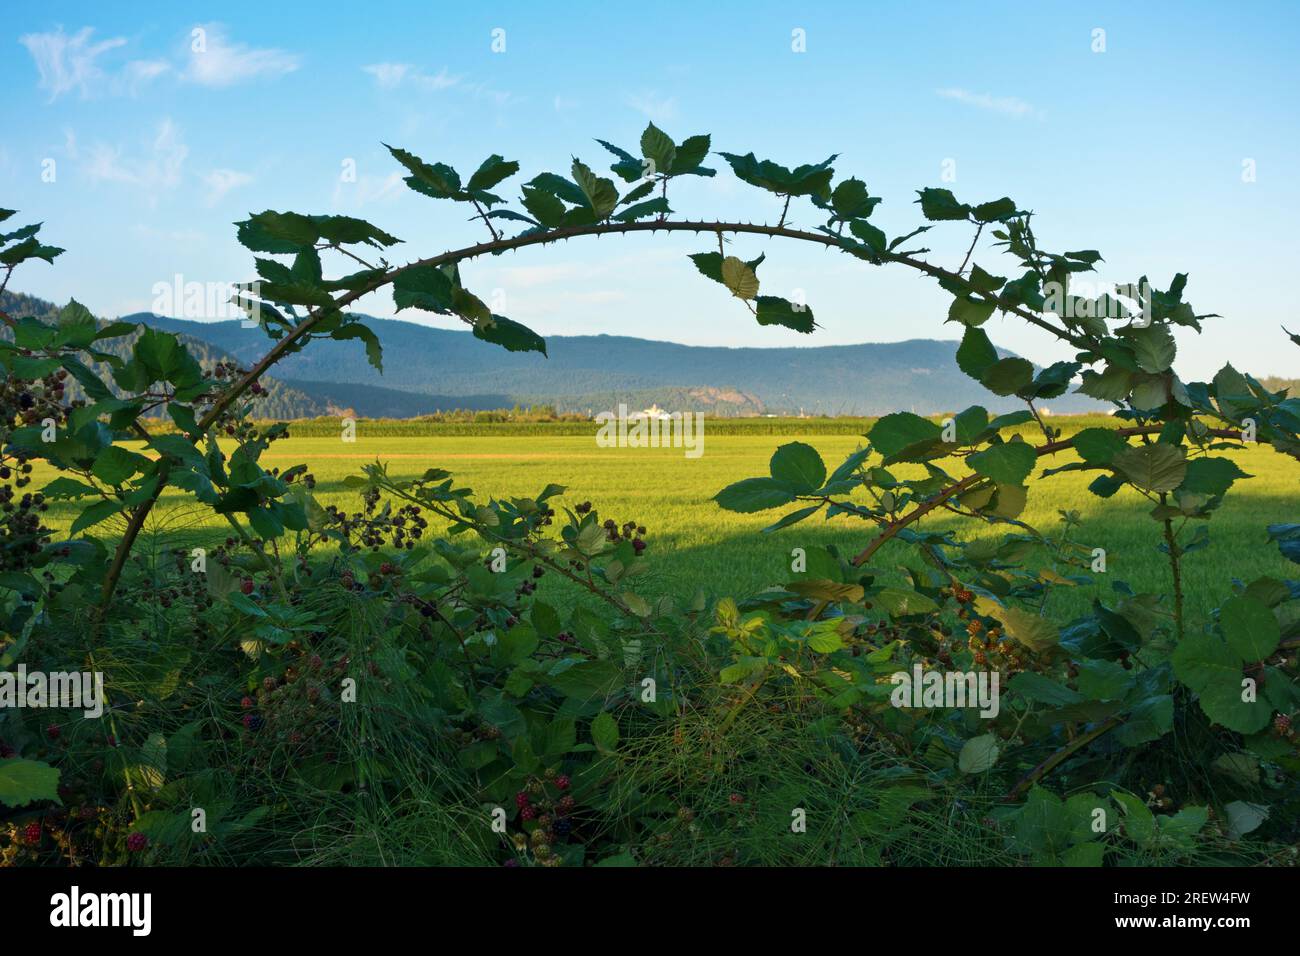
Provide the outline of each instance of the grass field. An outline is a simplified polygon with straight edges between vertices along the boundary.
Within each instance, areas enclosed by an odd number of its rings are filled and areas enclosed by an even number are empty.
[[[841,423],[850,434],[811,433],[796,420],[760,425],[760,419],[749,428],[786,432],[780,435],[706,427],[703,457],[687,459],[681,449],[598,448],[592,434],[548,434],[534,424],[525,435],[495,426],[478,435],[379,434],[360,422],[352,444],[335,437],[295,437],[275,443],[262,460],[267,467],[307,463],[317,478],[317,500],[353,510],[360,506],[355,492],[342,486],[342,480],[377,458],[388,462],[394,476],[414,476],[433,466],[447,468],[483,498],[536,493],[550,481],[567,487],[563,505],[589,500],[607,517],[646,525],[653,571],[637,589],[645,595],[671,594],[688,601],[699,588],[711,596],[744,595],[787,579],[791,548],[832,543],[856,551],[869,539],[870,528],[844,516],[827,523],[820,516],[772,535],[757,534],[783,511],[744,515],[723,511],[709,499],[722,487],[741,478],[767,474],[767,461],[778,444],[799,439],[817,447],[831,469],[859,445],[867,423]],[[1297,519],[1299,470],[1293,461],[1262,447],[1232,455],[1252,479],[1239,482],[1210,524],[1211,546],[1186,557],[1184,575],[1189,621],[1200,621],[1229,591],[1231,578],[1250,580],[1261,575],[1284,577],[1295,570],[1265,538],[1266,524]],[[1030,504],[1021,518],[1045,533],[1056,533],[1059,509],[1077,510],[1084,520],[1075,540],[1107,550],[1108,574],[1094,576],[1095,586],[1060,591],[1054,598],[1056,615],[1084,611],[1094,594],[1105,595],[1117,579],[1139,591],[1169,592],[1169,569],[1158,549],[1160,526],[1148,516],[1149,503],[1127,490],[1105,503],[1085,490],[1094,473],[1064,473],[1031,485]],[[187,501],[181,493],[168,493],[155,513],[146,536],[164,545],[197,544],[226,537],[228,528]],[[1008,530],[949,517],[928,519],[927,527],[958,527],[963,537],[1003,533]],[[905,546],[891,543],[876,556],[875,565],[888,568],[913,559]],[[63,501],[52,506],[50,523],[66,529],[77,509]],[[1057,419],[1068,429],[1114,421]],[[105,523],[96,532],[108,538],[120,529]],[[1061,465],[1074,457],[1068,452],[1044,466]],[[37,473],[37,487],[54,474],[47,470]]]

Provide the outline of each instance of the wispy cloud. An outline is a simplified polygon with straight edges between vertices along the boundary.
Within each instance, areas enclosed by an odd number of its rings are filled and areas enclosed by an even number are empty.
[[[107,52],[122,46],[127,42],[124,38],[113,38],[96,42],[92,40],[93,29],[87,26],[71,36],[60,27],[56,31],[23,35],[19,40],[33,58],[39,74],[39,87],[48,92],[50,103],[66,93],[78,91],[84,98],[100,91],[106,82],[106,74],[97,61]]]
[[[209,206],[215,206],[229,191],[252,182],[253,178],[251,175],[231,169],[213,169],[203,175],[202,180],[207,192],[204,203]]]
[[[191,35],[187,65],[183,75],[186,80],[208,87],[227,87],[262,76],[281,75],[298,70],[301,59],[296,55],[277,48],[253,48],[243,44],[231,42],[221,24],[208,24],[195,28],[202,33]]]
[[[935,91],[938,96],[956,101],[976,108],[1019,118],[1041,116],[1041,112],[1029,103],[1016,97],[996,97],[987,93],[977,93],[961,88],[943,88]]]
[[[463,77],[451,75],[445,67],[435,74],[428,73],[411,64],[406,63],[384,62],[364,66],[363,71],[374,76],[377,87],[387,90],[397,89],[403,87],[414,88],[424,92],[434,92],[458,86]]]
[[[629,95],[626,100],[627,105],[640,112],[652,121],[659,123],[667,122],[675,118],[677,114],[676,99],[671,97],[665,98],[653,92],[645,92],[633,95]]]
[[[346,182],[340,179],[335,185],[332,198],[333,208],[357,210],[365,206],[394,199],[401,192],[403,171],[395,171],[381,177],[362,174],[354,181]]]
[[[93,183],[105,182],[134,186],[148,191],[154,200],[161,192],[175,187],[180,182],[183,166],[190,152],[175,124],[169,118],[161,123],[157,133],[142,155],[125,155],[120,148],[99,142],[86,150],[85,172]]]

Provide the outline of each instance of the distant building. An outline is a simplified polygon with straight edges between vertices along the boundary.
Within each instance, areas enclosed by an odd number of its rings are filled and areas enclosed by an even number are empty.
[[[644,410],[640,413],[649,419],[667,420],[671,417],[670,413],[659,407],[657,403],[653,403],[650,407]]]

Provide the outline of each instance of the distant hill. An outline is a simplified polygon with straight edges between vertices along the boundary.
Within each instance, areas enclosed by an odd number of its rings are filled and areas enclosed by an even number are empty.
[[[657,404],[665,409],[700,411],[713,416],[748,416],[762,414],[876,415],[903,409],[925,414],[957,410],[978,403],[998,412],[1019,407],[1017,400],[995,397],[959,370],[955,361],[956,342],[920,339],[901,342],[819,347],[739,348],[689,346],[622,336],[552,336],[547,339],[549,358],[538,353],[511,353],[464,332],[432,328],[404,321],[366,318],[384,345],[384,375],[369,366],[360,341],[319,341],[279,362],[262,414],[286,418],[348,413],[363,417],[413,417],[441,410],[489,409],[548,404],[563,412],[598,412],[625,403],[634,410]],[[237,321],[201,322],[137,313],[121,318],[180,334],[203,363],[229,357],[248,367],[269,347],[266,335]],[[1056,413],[1095,411],[1103,407],[1089,398],[1068,394],[1046,404]],[[44,300],[6,294],[13,314],[51,314],[57,308]]]
[[[955,358],[957,342],[919,339],[896,343],[788,348],[734,348],[691,346],[622,336],[549,336],[547,358],[537,353],[511,353],[462,332],[427,327],[403,321],[368,318],[384,346],[384,375],[367,365],[361,342],[319,341],[276,366],[284,381],[332,405],[350,405],[362,416],[379,406],[413,408],[408,414],[451,408],[497,408],[521,404],[554,404],[559,411],[600,411],[623,401],[633,408],[656,403],[665,408],[697,410],[716,415],[791,414],[874,415],[902,409],[925,413],[957,410],[977,402],[997,411],[1019,407],[1019,402],[991,395],[957,368]],[[262,333],[233,321],[203,323],[140,313],[123,318],[203,339],[249,364],[264,352],[268,342]],[[1047,404],[1058,413],[1096,411],[1102,406],[1082,396],[1068,395]]]
[[[331,414],[338,410],[323,399],[268,376],[261,382],[267,391],[258,401],[258,414],[270,418],[300,418]],[[0,293],[0,308],[15,318],[32,317],[53,322],[60,308],[48,301],[18,293]],[[235,360],[233,356],[209,342],[181,331],[181,341],[204,368],[211,368],[219,362]],[[101,340],[94,346],[99,350],[125,359],[130,357],[138,332],[128,336]],[[90,362],[91,366],[112,390],[117,391],[106,363]],[[86,398],[81,386],[70,378],[66,384],[69,399]],[[0,325],[0,339],[12,340],[12,334],[8,328]]]

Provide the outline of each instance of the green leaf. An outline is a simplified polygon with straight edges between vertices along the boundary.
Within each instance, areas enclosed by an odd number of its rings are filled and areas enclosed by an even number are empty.
[[[767,477],[757,477],[742,480],[722,489],[714,498],[718,505],[726,510],[744,513],[750,513],[783,506],[794,501],[797,493],[789,485]]]
[[[958,296],[953,300],[948,313],[948,321],[956,322],[971,327],[978,327],[985,323],[992,315],[996,308],[996,302],[991,300],[962,294]]]
[[[1003,221],[1016,215],[1017,209],[1015,202],[1008,197],[976,205],[972,211],[973,218],[979,222],[986,223],[997,221]]]
[[[983,773],[991,769],[996,763],[999,753],[997,738],[992,734],[986,734],[966,740],[958,756],[958,768],[962,773],[971,774]]]
[[[922,212],[926,219],[933,221],[966,220],[971,210],[969,205],[958,202],[950,190],[941,188],[926,188],[918,192]]]
[[[531,215],[542,225],[548,228],[555,228],[563,222],[565,211],[564,203],[557,196],[550,192],[527,184],[522,190],[522,203]]]
[[[1240,801],[1233,801],[1224,807],[1227,818],[1229,839],[1237,840],[1258,828],[1269,816],[1269,808],[1265,805]]]
[[[1126,836],[1140,846],[1146,846],[1154,840],[1157,832],[1155,819],[1150,810],[1140,798],[1121,791],[1112,791],[1111,795],[1124,810],[1124,831]]]
[[[0,759],[0,802],[7,806],[16,807],[37,801],[50,800],[60,804],[57,790],[60,771],[44,763],[20,758]]]
[[[734,256],[727,256],[722,260],[721,267],[722,281],[735,297],[745,300],[755,299],[759,290],[759,281],[754,270],[745,262]]]
[[[1173,725],[1174,707],[1173,697],[1169,695],[1159,695],[1141,701],[1134,707],[1126,720],[1113,733],[1116,741],[1127,747],[1135,747],[1158,739],[1170,731]]]
[[[838,219],[847,221],[852,219],[868,217],[881,200],[869,196],[866,184],[857,178],[850,178],[838,184],[831,195],[831,205]],[[879,250],[884,249],[883,242]]]
[[[943,434],[940,426],[924,418],[909,412],[897,412],[883,417],[877,421],[868,434],[872,446],[888,461],[907,449],[924,442],[938,441]]]
[[[1243,688],[1242,658],[1218,637],[1209,633],[1189,633],[1174,648],[1171,660],[1178,679],[1198,694],[1202,709],[1215,723],[1240,733],[1253,733],[1268,725],[1272,709],[1262,701],[1249,702],[1242,700]]]
[[[1219,610],[1219,625],[1230,648],[1245,662],[1253,662],[1262,660],[1274,652],[1281,640],[1281,631],[1274,613],[1266,606],[1253,598],[1245,596],[1235,596],[1226,600]]]
[[[1100,374],[1090,369],[1082,372],[1082,381],[1078,389],[1079,393],[1095,398],[1101,401],[1120,402],[1127,398],[1132,390],[1134,382],[1134,373],[1128,370],[1115,365],[1108,365]]]
[[[120,485],[129,477],[148,468],[151,463],[149,459],[117,445],[110,445],[99,452],[91,469],[92,474],[107,485]]]
[[[825,202],[829,201],[831,196],[830,184],[834,171],[830,164],[836,159],[834,155],[818,165],[801,165],[792,171],[769,160],[758,161],[752,152],[743,156],[724,152],[718,152],[732,168],[735,175],[744,182],[783,196],[814,196]]]
[[[586,165],[574,158],[572,169],[572,175],[585,196],[586,203],[594,212],[598,220],[603,220],[609,217],[618,204],[618,192],[612,180],[596,176]]]
[[[1127,447],[1124,438],[1112,429],[1097,427],[1081,429],[1073,438],[1073,447],[1082,460],[1090,464],[1105,466],[1110,465],[1115,456]]]
[[[95,503],[84,509],[74,521],[68,533],[69,537],[75,536],[79,532],[112,516],[123,510],[125,506],[123,502],[112,500],[103,500]]]
[[[536,351],[546,355],[546,344],[544,338],[525,326],[502,316],[492,314],[490,323],[476,323],[473,329],[473,335],[477,338],[500,345],[510,351]]]
[[[618,666],[608,660],[586,660],[573,665],[549,678],[549,683],[566,696],[581,700],[589,700],[605,697],[617,687],[622,678],[622,673]]]
[[[516,161],[505,161],[501,155],[493,154],[485,160],[470,178],[467,184],[467,189],[473,191],[489,189],[518,172],[521,165]]]
[[[676,146],[671,138],[651,122],[641,136],[640,145],[643,156],[653,162],[653,173],[666,175],[670,173],[676,156]]]
[[[776,522],[762,529],[763,533],[772,533],[797,523],[805,519],[820,510],[822,506],[820,503],[801,508],[787,514]]]
[[[1008,442],[994,445],[983,451],[967,456],[966,463],[978,473],[990,478],[999,484],[1022,485],[1033,469],[1037,460],[1037,454],[1033,447],[1023,442]]]
[[[1009,688],[1029,699],[1054,707],[1065,707],[1082,702],[1084,698],[1081,694],[1058,681],[1032,671],[1025,671],[1015,675],[1008,683]]]
[[[358,322],[354,322],[341,326],[330,333],[330,338],[340,341],[346,340],[359,339],[363,341],[368,362],[373,367],[382,374],[382,346],[378,337],[369,327]]]
[[[1224,494],[1238,478],[1248,478],[1252,476],[1244,472],[1232,460],[1225,458],[1195,458],[1188,462],[1186,475],[1180,487],[1181,491],[1212,496]]]
[[[779,325],[806,334],[811,334],[815,327],[814,317],[811,308],[804,304],[797,304],[780,297],[759,295],[756,300],[756,318],[760,325]]]
[[[884,588],[871,599],[873,603],[883,609],[893,617],[919,614],[927,614],[937,610],[938,606],[932,599],[918,592],[899,588]]]
[[[998,360],[998,354],[987,334],[980,327],[968,326],[963,335],[962,341],[956,352],[956,360],[960,369],[975,380],[982,381],[984,375]]]
[[[697,175],[712,177],[715,172],[711,169],[701,168],[700,163],[706,158],[711,146],[711,137],[705,133],[689,137],[677,146],[675,159],[669,172],[673,175],[691,173]]]
[[[1160,373],[1169,370],[1176,356],[1176,345],[1172,334],[1167,326],[1162,324],[1154,324],[1132,330],[1127,336],[1133,344],[1134,356],[1139,368],[1149,373]]]
[[[607,753],[616,751],[620,736],[619,728],[616,720],[607,712],[603,711],[594,718],[591,727],[591,732],[593,741],[599,751]]]
[[[1187,474],[1187,463],[1184,451],[1177,446],[1159,443],[1129,447],[1113,456],[1111,465],[1121,476],[1142,490],[1153,492],[1169,492],[1179,487]]]
[[[1016,607],[996,607],[990,614],[1001,621],[1008,635],[1034,652],[1041,652],[1059,643],[1059,633],[1055,625],[1044,617],[1031,613]]]
[[[780,446],[773,455],[770,461],[770,473],[772,478],[791,487],[799,494],[810,494],[822,487],[826,479],[826,470],[823,460],[815,448],[802,442],[792,442]]]
[[[1009,357],[997,361],[986,370],[980,380],[989,390],[1000,396],[1012,395],[1024,388],[1032,382],[1034,374],[1032,363],[1020,357]]]
[[[383,144],[398,161],[410,171],[412,175],[405,178],[407,185],[414,190],[432,198],[457,198],[461,193],[461,185],[459,176],[454,169],[441,163],[427,163],[408,151]]]

